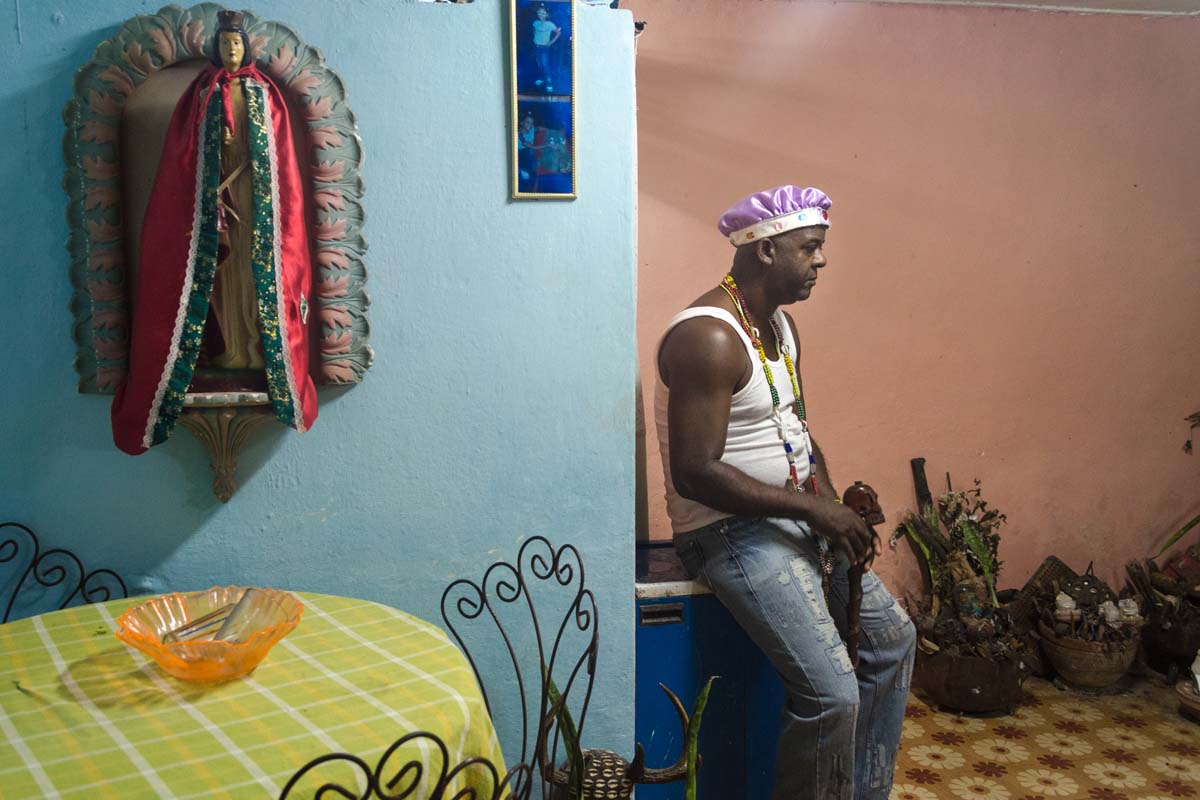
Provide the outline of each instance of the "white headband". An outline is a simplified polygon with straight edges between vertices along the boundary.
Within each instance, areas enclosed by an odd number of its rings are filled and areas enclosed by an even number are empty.
[[[830,227],[827,210],[817,207],[809,207],[796,212],[790,212],[764,220],[730,234],[729,239],[733,245],[740,246],[756,240],[773,236],[798,228],[816,226]]]

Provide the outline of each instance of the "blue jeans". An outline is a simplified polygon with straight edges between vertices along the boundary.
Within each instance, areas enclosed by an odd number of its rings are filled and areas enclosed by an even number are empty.
[[[817,540],[803,523],[778,519],[732,517],[675,537],[674,545],[690,576],[706,583],[765,654],[781,677],[788,697],[782,716],[773,800],[885,800],[889,795],[911,676],[915,647],[915,629],[905,612],[871,570],[864,574],[861,613],[860,664],[856,674],[822,594]],[[849,598],[845,559],[838,563],[831,578],[832,613],[844,619]]]
[[[548,46],[534,46],[534,53],[535,63],[539,73],[539,79],[549,85],[553,85],[550,72],[550,52],[551,48]]]

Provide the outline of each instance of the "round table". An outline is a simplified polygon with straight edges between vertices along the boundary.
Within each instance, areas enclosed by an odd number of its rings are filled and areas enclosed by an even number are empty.
[[[311,759],[334,751],[355,754],[373,766],[393,741],[418,729],[434,733],[447,744],[451,763],[482,755],[503,770],[504,760],[473,672],[463,655],[438,627],[398,610],[363,600],[296,592],[305,607],[300,625],[274,647],[250,677],[219,684],[192,684],[169,677],[152,661],[113,638],[117,616],[146,598],[125,599],[67,609],[0,625],[0,742],[0,794],[5,798],[146,798],[277,797],[289,778]],[[421,747],[427,768],[441,769],[436,748]],[[482,796],[490,796],[491,786],[479,786]],[[470,786],[470,774],[459,785]]]

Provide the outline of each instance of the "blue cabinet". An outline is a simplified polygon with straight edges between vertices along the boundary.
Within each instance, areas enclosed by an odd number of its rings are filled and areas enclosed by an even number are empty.
[[[720,676],[713,686],[701,728],[699,749],[703,762],[698,781],[698,800],[761,800],[770,796],[784,691],[774,670],[721,604],[704,586],[687,580],[668,543],[639,543],[636,594],[636,662],[635,727],[637,739],[646,750],[646,767],[664,767],[674,762],[682,752],[683,734],[678,717],[667,695],[657,686],[661,682],[677,694],[689,713],[701,688],[710,675]],[[638,800],[682,800],[683,783],[638,786]]]

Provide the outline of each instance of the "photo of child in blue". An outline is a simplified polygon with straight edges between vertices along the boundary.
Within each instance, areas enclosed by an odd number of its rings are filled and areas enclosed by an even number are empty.
[[[536,18],[532,23],[532,35],[534,47],[534,57],[538,72],[534,85],[542,88],[548,93],[553,93],[553,80],[550,60],[552,47],[562,34],[561,28],[550,20],[549,12],[544,5],[539,5],[536,10]]]
[[[517,132],[518,191],[554,194],[569,194],[574,191],[572,170],[571,135],[571,102],[538,102],[522,101],[519,107],[520,117]]]
[[[570,95],[572,91],[570,47],[572,7],[570,3],[551,0],[518,0],[516,10],[517,88],[518,94],[545,96],[552,95]]]
[[[573,23],[574,3],[570,0],[514,0],[511,33],[513,38],[516,94],[515,129],[512,133],[514,156],[514,193],[519,194],[574,196],[574,170]]]

